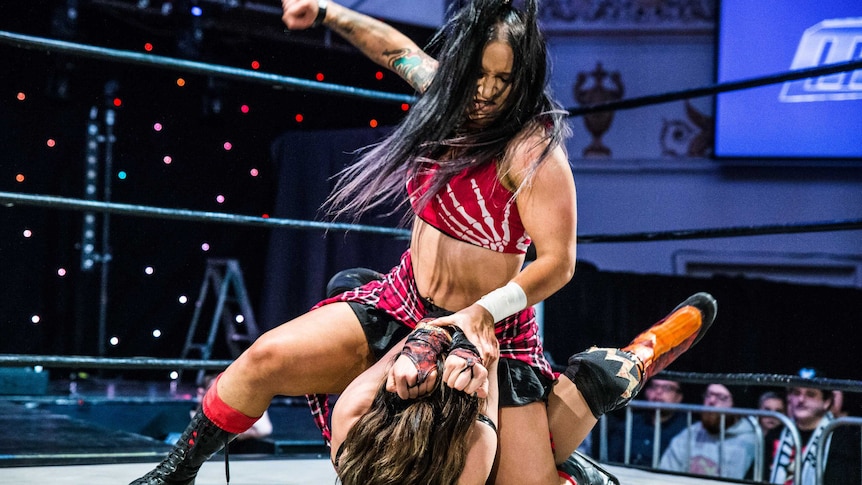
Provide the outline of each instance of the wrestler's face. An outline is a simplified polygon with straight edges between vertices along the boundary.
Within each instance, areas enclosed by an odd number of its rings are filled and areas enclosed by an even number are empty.
[[[498,40],[493,40],[484,47],[481,70],[477,83],[477,89],[468,113],[469,120],[477,125],[483,126],[492,121],[502,108],[509,95],[511,87],[511,79],[514,57],[511,47],[505,42]]]

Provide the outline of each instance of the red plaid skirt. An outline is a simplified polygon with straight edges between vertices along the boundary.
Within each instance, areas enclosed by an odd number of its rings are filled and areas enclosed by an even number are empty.
[[[372,306],[392,316],[395,320],[412,329],[428,312],[416,287],[411,261],[410,251],[408,249],[402,256],[400,263],[380,280],[376,280],[354,289],[324,300],[315,305],[313,309],[335,302],[354,302]],[[557,378],[544,356],[534,309],[530,307],[495,324],[495,333],[499,343],[501,358],[518,360],[537,369],[539,373],[552,380]],[[307,395],[314,420],[320,429],[328,446],[331,438],[331,431],[329,425],[329,396],[325,394]]]

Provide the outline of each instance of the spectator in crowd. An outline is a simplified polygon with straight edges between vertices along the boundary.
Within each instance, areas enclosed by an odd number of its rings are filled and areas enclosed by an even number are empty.
[[[796,426],[801,440],[802,448],[800,485],[815,485],[816,481],[818,449],[823,445],[826,457],[824,483],[831,485],[858,485],[862,480],[860,469],[860,430],[857,426],[837,427],[831,435],[824,434],[824,429],[834,418],[830,411],[833,405],[834,395],[833,391],[812,387],[795,387],[789,389],[787,397],[787,413]],[[779,484],[794,483],[794,471],[795,451],[791,433],[782,426],[766,434],[765,463],[771,465],[766,467],[764,479],[770,483]],[[805,368],[800,371],[799,376],[810,379],[823,378],[816,370]]]
[[[756,437],[752,423],[745,419],[735,415],[724,415],[723,423],[721,412],[702,412],[700,420],[684,430],[672,439],[668,448],[661,457],[660,469],[701,475],[738,479],[750,477],[755,454]],[[733,396],[728,388],[720,384],[710,384],[705,391],[703,404],[706,406],[726,409],[734,406]],[[723,440],[721,430],[724,426]]]
[[[631,433],[631,446],[628,464],[649,467],[653,467],[654,436],[656,424],[656,410],[633,411]],[[680,404],[684,397],[681,385],[676,381],[654,378],[647,383],[644,392],[644,396],[648,402],[671,404]],[[672,438],[685,429],[687,425],[686,415],[672,410],[662,409],[659,413],[660,439],[659,457],[667,448]],[[625,463],[625,421],[616,418],[609,427],[608,460],[614,462]]]
[[[782,414],[786,414],[785,401],[779,394],[773,391],[767,391],[760,396],[758,402],[758,410],[774,411]],[[761,427],[764,433],[765,434],[774,429],[781,426],[781,422],[778,418],[767,416],[760,416],[758,420]]]
[[[848,416],[848,412],[845,407],[844,392],[840,390],[832,390],[832,405],[830,411],[835,418],[844,417]]]

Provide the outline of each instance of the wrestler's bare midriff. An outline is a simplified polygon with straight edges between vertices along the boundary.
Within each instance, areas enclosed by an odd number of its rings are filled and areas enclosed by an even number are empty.
[[[437,306],[453,311],[458,311],[472,304],[484,295],[497,288],[504,286],[518,274],[524,262],[524,255],[498,252],[459,240],[445,234],[416,217],[414,222],[411,241],[411,252],[414,275],[421,296],[429,299]]]

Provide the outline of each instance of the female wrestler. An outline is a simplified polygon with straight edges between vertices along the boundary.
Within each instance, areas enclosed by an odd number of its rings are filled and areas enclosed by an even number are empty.
[[[284,22],[293,30],[322,23],[346,38],[370,58],[399,74],[423,95],[389,136],[343,173],[328,205],[336,215],[355,214],[399,196],[409,201],[414,214],[411,244],[398,266],[382,278],[322,302],[309,312],[264,334],[223,373],[204,398],[203,407],[167,458],[136,484],[191,483],[200,465],[235,435],[245,430],[265,411],[274,395],[339,393],[363,371],[373,365],[427,315],[442,308],[454,312],[434,324],[459,326],[485,361],[498,360],[500,445],[496,483],[557,483],[554,463],[564,461],[605,410],[630,398],[650,373],[653,364],[688,348],[702,329],[700,311],[682,334],[666,340],[666,346],[641,345],[633,354],[614,350],[590,352],[571,361],[570,372],[550,390],[555,377],[543,355],[532,305],[552,295],[571,279],[575,264],[576,214],[574,182],[561,141],[567,133],[563,115],[545,91],[547,52],[536,22],[536,0],[526,0],[522,10],[502,0],[475,0],[454,14],[432,42],[436,60],[392,27],[326,0],[283,0]],[[390,372],[391,387],[403,399],[418,397],[417,369],[396,363]],[[474,393],[488,377],[479,373],[456,389]],[[326,400],[316,400],[321,405],[315,419],[328,437]],[[544,432],[524,433],[523,430],[551,429],[558,447],[553,451]],[[537,259],[524,267],[524,254],[532,241]]]
[[[399,344],[382,359],[352,382],[342,394],[333,411],[331,453],[339,477],[344,485],[419,484],[486,484],[495,460],[496,448],[497,375],[494,361],[489,366],[488,389],[483,389],[486,400],[455,390],[459,379],[469,379],[474,369],[483,370],[478,352],[457,328],[432,326],[421,322],[403,344]],[[715,309],[707,296],[702,294],[692,297],[647,331],[637,337],[626,350],[635,351],[643,341],[657,342],[655,335],[670,335],[681,329],[683,335],[699,314],[706,328],[714,316]],[[419,398],[403,400],[395,394],[388,371],[394,362],[416,370],[421,389]],[[577,469],[579,462],[573,461],[557,467],[561,484],[590,484],[609,483],[607,472],[597,470],[593,464],[586,465],[593,470]],[[591,353],[613,351],[592,349],[573,358],[588,361]],[[585,385],[585,392],[605,390]],[[652,368],[666,366],[668,360]],[[571,474],[578,477],[570,480]]]
[[[331,455],[342,485],[408,484],[447,485],[485,484],[491,471],[497,447],[496,425],[497,400],[496,362],[491,362],[488,369],[492,377],[487,380],[488,388],[481,389],[484,399],[454,389],[457,379],[470,379],[470,373],[461,371],[469,361],[472,372],[485,371],[476,350],[457,328],[432,326],[420,323],[402,345],[397,345],[382,359],[352,382],[342,394],[333,411]],[[387,390],[387,371],[398,360],[417,368],[422,382],[428,386],[427,391],[417,398],[404,400]]]

